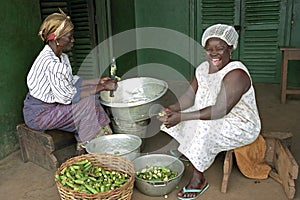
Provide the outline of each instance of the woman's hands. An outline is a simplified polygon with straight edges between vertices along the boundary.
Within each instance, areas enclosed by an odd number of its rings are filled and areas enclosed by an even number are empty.
[[[116,90],[117,88],[117,80],[112,80],[108,77],[104,77],[102,78],[98,78],[94,79],[84,80],[83,81],[81,85],[81,90],[80,97],[81,99],[87,97],[91,95],[94,95],[102,91],[109,91]]]
[[[181,120],[181,113],[179,112],[175,112],[170,109],[170,108],[166,108],[160,112],[157,117],[157,119],[161,121],[166,127],[167,128],[173,127],[174,126],[178,124]]]
[[[116,80],[112,80],[108,77],[102,77],[104,78],[100,78],[98,85],[103,88],[103,90],[109,91],[116,90],[117,88],[117,82]]]

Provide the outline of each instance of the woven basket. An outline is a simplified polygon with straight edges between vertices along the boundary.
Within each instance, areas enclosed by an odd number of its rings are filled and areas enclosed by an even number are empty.
[[[59,181],[55,178],[56,185],[59,193],[62,200],[92,200],[90,199],[97,200],[130,200],[132,195],[133,191],[135,176],[135,171],[134,166],[132,162],[120,156],[111,154],[86,154],[80,156],[74,157],[69,159],[60,166],[57,170],[55,174],[59,174],[63,168],[69,166],[78,161],[81,161],[87,159],[91,162],[97,167],[101,167],[107,170],[113,170],[128,174],[130,177],[128,181],[123,185],[119,188],[110,191],[94,194],[88,194],[83,192],[75,191],[62,185]]]

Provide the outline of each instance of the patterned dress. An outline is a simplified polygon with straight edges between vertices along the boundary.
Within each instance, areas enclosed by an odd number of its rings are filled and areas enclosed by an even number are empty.
[[[220,119],[212,120],[194,120],[184,121],[169,129],[162,125],[161,129],[166,132],[179,142],[179,146],[178,150],[188,158],[197,170],[203,172],[211,166],[217,154],[221,152],[243,146],[251,143],[255,141],[259,134],[261,129],[261,124],[256,103],[255,92],[251,82],[251,86],[247,92],[242,96],[240,100],[227,115]],[[219,71],[215,73],[209,74],[209,66],[208,62],[202,63],[196,70],[196,77],[198,81],[198,88],[195,99],[194,105],[183,112],[195,111],[209,106],[214,105],[221,87],[222,80],[227,73],[235,69],[242,69],[251,77],[246,67],[240,61],[235,61],[231,62]]]

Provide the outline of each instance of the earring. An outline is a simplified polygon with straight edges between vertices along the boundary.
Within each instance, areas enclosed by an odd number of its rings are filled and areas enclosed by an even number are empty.
[[[56,45],[59,46],[60,45],[59,42],[56,42]]]

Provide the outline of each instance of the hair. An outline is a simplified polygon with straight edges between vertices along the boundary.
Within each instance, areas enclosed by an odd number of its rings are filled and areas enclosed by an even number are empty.
[[[58,39],[66,34],[70,32],[74,29],[74,26],[69,16],[68,16],[59,8],[60,13],[54,13],[46,17],[40,27],[40,29],[38,34],[44,42],[47,42],[51,40],[55,40]]]

